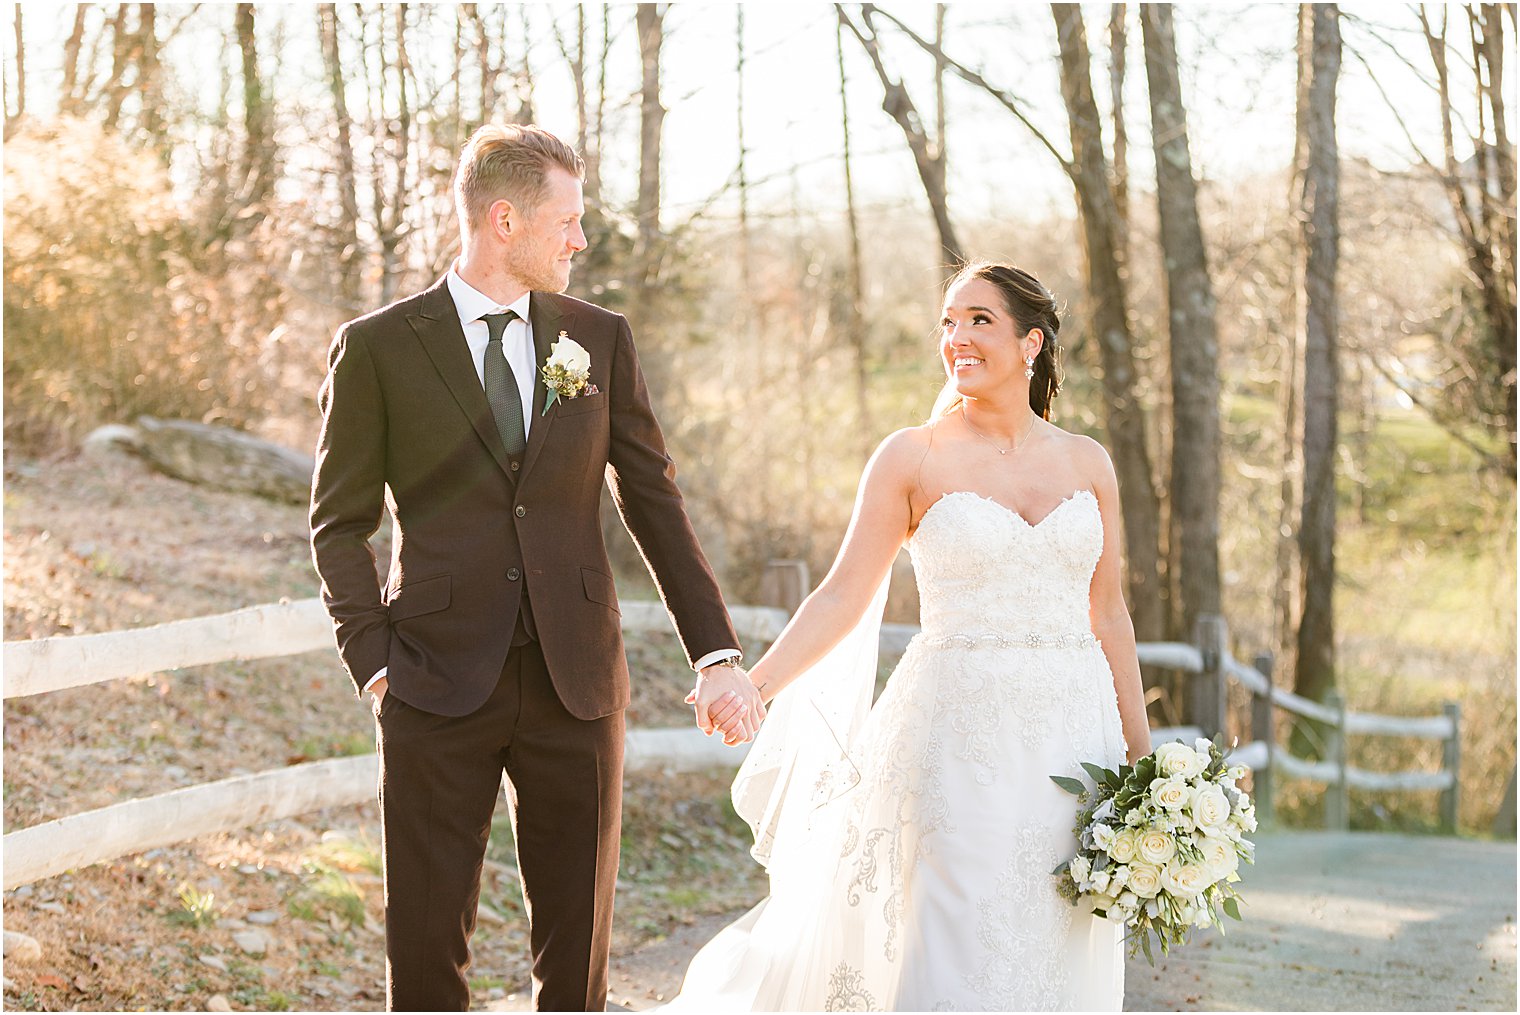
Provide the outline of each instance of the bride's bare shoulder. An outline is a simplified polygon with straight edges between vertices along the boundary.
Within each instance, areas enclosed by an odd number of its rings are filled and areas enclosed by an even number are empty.
[[[882,440],[876,449],[867,468],[869,472],[877,476],[905,480],[915,476],[932,442],[933,423],[919,426],[908,427],[895,431]]]
[[[1100,492],[1112,486],[1115,473],[1111,458],[1105,447],[1097,440],[1085,434],[1069,432],[1053,424],[1049,424],[1050,433],[1059,444],[1060,450],[1074,463],[1081,474],[1095,490]]]

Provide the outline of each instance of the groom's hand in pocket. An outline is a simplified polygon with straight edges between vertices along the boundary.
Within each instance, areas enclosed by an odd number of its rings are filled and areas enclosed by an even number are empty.
[[[368,692],[372,697],[372,709],[378,711],[387,693],[388,685],[388,679],[385,677],[381,677],[369,687]]]

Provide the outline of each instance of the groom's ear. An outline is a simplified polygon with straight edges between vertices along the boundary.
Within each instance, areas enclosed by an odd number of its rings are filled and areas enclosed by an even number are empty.
[[[491,204],[487,213],[487,227],[496,239],[503,242],[510,240],[515,232],[521,231],[522,223],[521,210],[515,207],[510,200],[500,199]]]

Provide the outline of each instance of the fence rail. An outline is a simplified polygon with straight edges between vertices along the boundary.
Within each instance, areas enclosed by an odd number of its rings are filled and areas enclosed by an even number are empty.
[[[1258,812],[1270,819],[1274,774],[1327,785],[1327,821],[1344,828],[1347,790],[1441,791],[1443,826],[1455,828],[1459,718],[1455,704],[1443,716],[1407,718],[1348,712],[1341,703],[1320,704],[1271,686],[1269,657],[1249,667],[1228,654],[1222,618],[1204,618],[1197,643],[1145,643],[1137,646],[1140,662],[1194,674],[1194,704],[1213,730],[1224,730],[1225,681],[1231,678],[1253,694],[1253,741],[1236,748],[1234,759],[1255,771]],[[64,817],[4,835],[3,886],[5,890],[70,869],[177,842],[325,808],[363,802],[373,798],[378,760],[371,754],[301,764],[202,784]],[[331,622],[318,598],[260,606],[131,630],[4,643],[4,699],[219,662],[273,658],[332,648]],[[688,729],[629,731],[625,767],[631,771],[656,766],[684,768],[739,763],[745,753]],[[1345,764],[1346,735],[1399,736],[1445,740],[1441,772],[1373,773]],[[1275,707],[1332,727],[1331,760],[1306,762],[1276,748],[1271,712]],[[729,609],[737,631],[746,641],[773,641],[790,618],[787,609],[738,605]],[[669,619],[659,602],[624,601],[621,605],[625,631],[669,631]],[[883,652],[900,654],[919,629],[914,625],[886,624],[880,637]],[[1156,730],[1157,739],[1203,735],[1201,727]]]

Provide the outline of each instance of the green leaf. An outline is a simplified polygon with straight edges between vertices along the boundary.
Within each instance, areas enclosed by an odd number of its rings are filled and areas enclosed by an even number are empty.
[[[1080,780],[1070,777],[1054,775],[1050,777],[1052,781],[1062,789],[1075,795],[1082,796],[1086,791],[1086,787]]]
[[[1238,921],[1242,920],[1239,910],[1236,897],[1229,897],[1224,900],[1222,905],[1225,912],[1232,918]]]
[[[1154,967],[1155,962],[1150,942],[1150,932],[1142,930],[1140,939],[1143,951],[1148,963]]]
[[[1096,783],[1100,785],[1107,783],[1106,777],[1108,774],[1105,769],[1095,764],[1082,761],[1081,766],[1094,781]]]
[[[558,400],[558,393],[555,389],[550,388],[547,393],[544,409],[541,413],[541,417],[547,414],[550,409]]]

